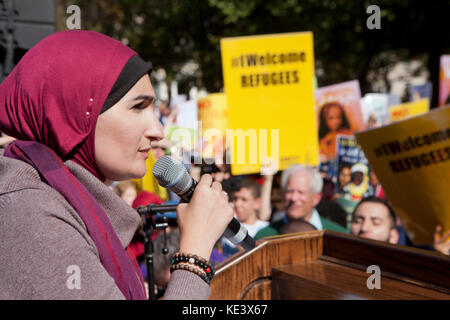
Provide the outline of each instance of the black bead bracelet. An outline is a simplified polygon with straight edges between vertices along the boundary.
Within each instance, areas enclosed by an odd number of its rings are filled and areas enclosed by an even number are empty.
[[[176,266],[180,263],[185,263],[197,266],[202,269],[205,273],[206,278],[209,280],[207,283],[209,284],[209,281],[213,279],[215,272],[214,267],[206,260],[196,255],[190,254],[186,254],[177,252],[172,258],[171,261],[172,266]]]

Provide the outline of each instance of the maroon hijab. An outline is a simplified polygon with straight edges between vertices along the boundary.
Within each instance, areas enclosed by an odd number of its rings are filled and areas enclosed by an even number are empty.
[[[40,142],[55,151],[63,160],[72,159],[103,180],[102,176],[95,163],[94,133],[96,121],[102,107],[122,69],[131,56],[136,55],[134,51],[116,40],[92,31],[73,30],[59,32],[47,37],[26,53],[17,66],[0,86],[0,127],[3,132],[18,139]]]
[[[127,299],[145,299],[145,292],[141,278],[117,236],[106,214],[96,200],[72,174],[62,162],[69,159],[74,160],[102,180],[103,178],[95,163],[95,126],[102,107],[122,69],[135,52],[118,41],[93,31],[62,31],[54,34],[41,41],[24,56],[13,71],[0,86],[0,131],[19,139],[6,148],[5,156],[25,161],[38,170],[44,181],[62,194],[82,218],[98,250],[102,264],[114,280]]]

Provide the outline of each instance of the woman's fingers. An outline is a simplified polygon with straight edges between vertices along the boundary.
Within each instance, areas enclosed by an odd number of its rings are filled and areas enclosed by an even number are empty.
[[[197,187],[202,186],[210,187],[213,181],[213,179],[211,175],[209,174],[206,174],[202,175],[198,184]]]
[[[214,181],[212,184],[211,188],[214,190],[219,192],[222,191],[222,186],[220,182]]]

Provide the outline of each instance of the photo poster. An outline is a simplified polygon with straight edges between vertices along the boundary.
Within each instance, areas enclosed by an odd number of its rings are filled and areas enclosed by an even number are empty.
[[[336,186],[337,180],[337,159],[335,158],[325,162],[321,162],[318,167],[319,172],[324,173]]]
[[[231,170],[233,175],[260,173],[261,163],[271,159],[277,170],[283,170],[293,164],[301,164],[318,165],[318,144],[313,92],[314,67],[313,32],[294,32],[288,33],[227,38],[221,39],[221,50],[224,86],[224,90],[227,97],[229,133],[225,139],[230,151]]]
[[[370,180],[370,168],[368,160],[358,143],[354,135],[337,135],[337,176],[336,193],[343,198],[357,203],[364,197],[371,195],[373,193]]]
[[[227,102],[226,93],[213,93],[203,98],[198,100],[199,141],[198,148],[199,146],[198,152],[203,159],[215,159],[221,163],[223,162],[224,153],[226,152],[225,147],[226,130],[228,127]]]
[[[450,55],[442,55],[440,58],[440,71],[439,94],[439,106],[444,106],[450,104]]]
[[[387,198],[391,203],[396,213],[400,218],[412,241],[416,244],[432,244],[435,227],[441,225],[444,233],[450,231],[450,198],[448,194],[450,187],[450,107],[443,107],[434,109],[424,114],[396,122],[386,126],[356,133],[356,137],[384,189]]]
[[[431,102],[432,100],[432,91],[433,87],[431,82],[427,81],[426,83],[422,84],[415,84],[417,85],[412,84],[409,86],[410,100],[411,102],[420,100],[426,98]]]
[[[181,152],[191,152],[196,150],[198,141],[197,142],[198,126],[197,113],[198,109],[197,105],[197,101],[193,100],[184,100],[186,101],[179,100],[176,105],[178,109],[175,122],[167,129],[167,137],[176,147],[181,148]]]
[[[320,156],[320,161],[325,162],[329,161],[336,157],[336,139],[338,134],[353,134],[353,132],[366,129],[360,105],[361,95],[359,81],[355,80],[346,82],[318,88],[315,92],[315,101],[317,116],[318,133]]]
[[[420,100],[412,102],[405,103],[398,105],[389,107],[390,118],[390,122],[393,122],[405,119],[409,117],[419,115],[428,112],[430,108],[429,99],[425,98]]]
[[[388,124],[390,120],[389,109],[389,97],[387,94],[375,93],[367,93],[361,100],[361,106],[365,124],[367,128],[374,128],[382,126]]]

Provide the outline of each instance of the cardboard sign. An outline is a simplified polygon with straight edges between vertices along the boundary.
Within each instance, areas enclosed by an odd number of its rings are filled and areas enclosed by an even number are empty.
[[[432,101],[432,91],[433,87],[432,83],[429,81],[425,83],[420,85],[411,85],[409,89],[410,91],[410,101],[416,101],[420,100],[424,98],[428,98],[429,101]]]
[[[208,95],[207,97],[198,100],[198,115],[200,140],[199,145],[199,153],[202,158],[222,158],[225,151],[225,144],[226,130],[228,126],[227,103],[226,95],[223,93],[216,93]]]
[[[280,171],[295,163],[318,165],[318,147],[316,122],[314,110],[313,87],[314,70],[313,37],[311,32],[294,33],[229,38],[221,39],[222,62],[225,91],[227,96],[229,129],[226,134],[226,141],[230,149],[232,175],[256,173],[260,173],[260,164],[267,158],[271,158]]]
[[[414,102],[405,103],[398,105],[389,107],[390,119],[391,122],[402,120],[407,118],[413,116],[425,113],[429,111],[429,99],[425,98]]]
[[[369,172],[370,170],[368,161],[359,145],[358,144],[356,138],[352,135],[338,135],[337,140],[337,162],[338,168],[337,191],[341,197],[355,202],[359,202],[364,197],[371,195],[370,177]]]
[[[450,189],[450,107],[446,106],[421,115],[397,122],[384,127],[369,130],[355,134],[357,139],[383,187],[387,197],[402,220],[406,229],[415,244],[433,244],[433,234],[437,224],[442,225],[444,233],[450,229],[450,198],[448,193]]]

